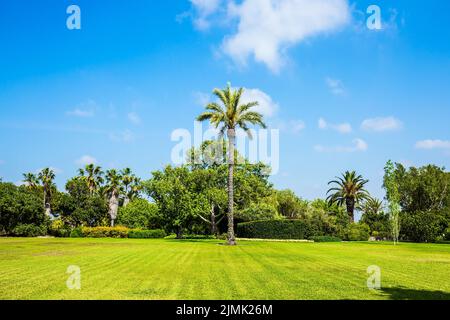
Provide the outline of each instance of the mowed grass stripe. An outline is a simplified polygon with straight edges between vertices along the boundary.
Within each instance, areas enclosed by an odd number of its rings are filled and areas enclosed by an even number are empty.
[[[382,270],[382,286],[388,288],[401,288],[396,297],[425,296],[450,298],[450,245],[402,244],[395,246],[383,243],[297,243],[241,241],[238,247],[225,247],[221,241],[136,240],[132,239],[0,239],[0,299],[253,299],[387,299],[392,297],[388,291],[370,291],[366,286],[367,275],[366,270],[369,265],[379,265]],[[82,274],[82,290],[68,290],[65,283],[68,276],[65,272],[68,265],[80,265]],[[438,296],[434,292],[440,290],[444,293]]]

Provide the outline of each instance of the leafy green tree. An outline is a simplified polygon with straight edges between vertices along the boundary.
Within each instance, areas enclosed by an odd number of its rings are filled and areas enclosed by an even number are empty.
[[[135,199],[130,201],[128,205],[119,208],[117,220],[117,224],[125,226],[129,228],[148,229],[155,229],[161,227],[161,219],[157,205],[148,201],[144,199]]]
[[[282,216],[278,214],[276,206],[270,201],[262,201],[258,203],[253,203],[248,207],[238,212],[237,217],[241,220],[245,222],[253,221],[266,220],[273,220],[282,219]]]
[[[384,187],[386,190],[386,197],[391,205],[390,211],[395,213],[390,215],[395,220],[391,221],[400,228],[402,233],[399,238],[410,241],[428,242],[436,240],[443,235],[450,224],[450,174],[443,169],[433,165],[429,165],[418,168],[413,167],[406,169],[403,165],[398,163],[394,164],[390,161],[386,166],[387,170],[384,179]]]
[[[330,181],[328,185],[335,184],[336,186],[328,190],[327,195],[328,195],[327,200],[331,203],[335,203],[346,206],[350,222],[353,223],[354,221],[354,213],[355,207],[361,203],[365,200],[369,198],[369,193],[364,188],[368,181],[364,179],[361,175],[357,175],[355,171],[350,172],[348,171],[340,177],[336,177],[337,180]]]
[[[206,107],[206,111],[197,118],[198,122],[208,120],[219,130],[222,135],[227,134],[228,142],[228,226],[227,241],[228,245],[236,245],[234,229],[234,191],[233,174],[235,162],[234,152],[235,146],[236,129],[241,128],[251,137],[249,125],[259,125],[264,128],[266,127],[263,121],[263,117],[260,113],[250,110],[259,104],[256,102],[241,104],[241,99],[244,89],[233,90],[229,83],[226,89],[214,89],[213,93],[216,95],[222,104],[216,103],[209,103]]]
[[[46,222],[46,217],[42,205],[42,200],[41,193],[35,190],[31,190],[25,186],[18,187],[11,183],[4,183],[0,182],[0,234],[10,234],[14,229],[18,225],[30,224],[41,225]]]
[[[175,232],[178,238],[182,237],[184,232],[192,227],[195,222],[200,220],[199,215],[209,211],[209,205],[208,200],[205,195],[194,192],[191,183],[191,178],[189,169],[185,166],[181,167],[173,167],[169,165],[162,171],[156,171],[152,173],[152,178],[145,183],[144,189],[149,196],[153,199],[158,206],[165,229],[168,233]]]
[[[106,224],[108,220],[108,208],[107,203],[101,195],[96,193],[92,194],[84,179],[76,177],[66,183],[66,189],[67,193],[57,193],[54,198],[53,205],[55,207],[55,211],[59,214],[62,220],[66,224],[73,227],[84,226],[92,227],[99,226]]]
[[[388,235],[390,230],[390,226],[389,215],[384,213],[384,206],[382,201],[378,199],[373,198],[369,198],[362,206],[362,216],[360,222],[361,222],[369,226],[372,233],[377,235],[382,238],[386,238]]]
[[[448,227],[449,223],[450,214],[443,212],[438,212],[420,211],[418,212],[410,213],[404,212],[400,213],[401,216],[402,238],[409,241],[420,242],[434,242],[438,240],[444,240],[446,231]]]
[[[277,204],[277,208],[279,213],[280,214],[288,219],[298,219],[305,216],[307,212],[308,208],[308,202],[303,200],[296,196],[292,190],[282,190],[280,191],[275,191]]]
[[[400,213],[401,209],[400,202],[400,195],[398,186],[397,182],[395,178],[395,171],[394,164],[389,160],[385,167],[385,172],[383,185],[386,190],[387,197],[389,209],[389,215],[391,223],[391,230],[394,244],[398,242],[400,233]]]
[[[440,168],[433,165],[429,165],[418,168],[412,167],[407,170],[402,164],[396,163],[395,165],[390,162],[391,174],[391,180],[397,185],[398,191],[399,203],[403,211],[412,213],[421,211],[438,212],[450,207],[450,173],[446,172],[444,168]],[[386,190],[388,199],[391,197],[389,190]]]

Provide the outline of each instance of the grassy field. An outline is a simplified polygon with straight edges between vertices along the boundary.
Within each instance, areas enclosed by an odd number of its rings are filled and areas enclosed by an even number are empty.
[[[218,241],[101,239],[22,239],[0,238],[0,299],[291,299],[450,299],[450,246],[433,244],[401,244],[397,246],[386,243],[289,243],[241,241],[238,247],[225,247]],[[367,269],[370,265],[380,266],[382,274],[382,290],[369,290],[366,285]],[[65,272],[70,264],[81,267],[81,290],[68,290],[65,284],[69,275]]]

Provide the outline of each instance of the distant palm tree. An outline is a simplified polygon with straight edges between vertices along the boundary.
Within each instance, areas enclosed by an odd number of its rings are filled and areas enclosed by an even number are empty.
[[[105,187],[105,191],[108,198],[109,213],[111,221],[112,228],[117,217],[119,205],[119,197],[121,190],[121,177],[115,169],[111,169],[106,172],[106,180],[107,182]]]
[[[229,82],[225,89],[214,89],[213,93],[219,100],[221,104],[215,102],[207,104],[205,112],[198,116],[197,121],[202,121],[209,120],[214,127],[219,130],[222,137],[226,132],[228,139],[228,224],[227,243],[230,245],[236,245],[234,230],[234,187],[233,176],[235,161],[235,145],[236,129],[242,128],[252,139],[249,125],[259,125],[264,128],[266,127],[263,121],[263,117],[260,113],[250,110],[254,107],[258,105],[258,102],[252,102],[244,104],[240,103],[244,89],[242,88],[236,90],[232,89]]]
[[[79,174],[86,182],[89,189],[89,191],[91,195],[98,190],[99,186],[104,182],[103,175],[104,174],[100,166],[96,166],[93,164],[87,164],[84,169],[79,169]]]
[[[36,175],[32,173],[24,173],[23,176],[23,181],[27,187],[32,188],[36,188],[39,183],[39,181]]]
[[[369,213],[375,215],[377,215],[383,212],[383,202],[380,200],[375,198],[369,197],[362,206],[362,208],[361,208],[364,212]]]
[[[328,184],[335,184],[336,186],[328,190],[327,194],[330,194],[327,198],[330,204],[336,203],[340,205],[346,205],[348,215],[351,223],[355,222],[354,221],[354,211],[356,206],[362,203],[363,200],[366,200],[370,197],[368,191],[363,188],[368,182],[368,180],[364,180],[361,175],[357,175],[355,171],[350,172],[348,171],[341,177],[337,177],[337,180],[330,181]]]
[[[55,175],[54,171],[49,168],[44,168],[38,175],[38,179],[41,183],[43,188],[44,200],[44,206],[46,215],[50,216],[51,214],[51,207],[52,191],[54,187],[53,179],[54,180],[55,179]]]
[[[121,171],[121,172],[123,188],[124,200],[123,205],[124,207],[128,205],[130,201],[137,197],[142,189],[142,187],[141,180],[135,176],[132,172],[130,168],[126,168]]]

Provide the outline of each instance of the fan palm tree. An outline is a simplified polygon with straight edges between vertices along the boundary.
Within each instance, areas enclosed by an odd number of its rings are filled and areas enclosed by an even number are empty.
[[[115,169],[111,169],[106,172],[106,179],[107,183],[105,187],[105,192],[108,199],[109,213],[111,221],[112,228],[117,217],[119,205],[119,197],[121,190],[121,177]]]
[[[86,182],[88,186],[91,195],[98,190],[99,186],[104,182],[103,175],[104,174],[100,166],[96,166],[93,164],[87,164],[84,169],[79,169],[79,174]]]
[[[221,137],[226,133],[228,141],[228,224],[227,241],[228,245],[236,245],[234,230],[234,189],[233,176],[235,161],[235,147],[236,129],[240,128],[246,132],[250,138],[252,138],[249,125],[259,125],[264,128],[266,127],[263,121],[263,117],[260,113],[250,110],[258,105],[258,102],[253,102],[242,104],[240,100],[245,89],[241,88],[237,90],[232,89],[229,82],[225,89],[214,89],[213,93],[220,100],[217,102],[209,103],[206,107],[206,111],[197,117],[197,121],[202,121],[209,120],[214,127],[220,130]]]
[[[133,174],[130,168],[126,168],[121,171],[124,196],[124,200],[123,205],[124,207],[127,206],[130,201],[135,197],[137,191],[138,192],[139,192],[138,187],[140,184],[140,180]]]
[[[44,198],[44,206],[46,215],[50,216],[51,214],[51,207],[52,191],[54,187],[54,185],[53,181],[55,178],[55,174],[53,170],[49,168],[44,168],[38,175],[38,180],[42,183]]]
[[[366,200],[370,197],[368,191],[363,188],[368,182],[368,180],[364,180],[361,175],[357,175],[355,171],[350,172],[348,171],[340,177],[335,177],[338,179],[329,182],[328,184],[335,184],[336,186],[328,190],[327,195],[330,194],[327,198],[330,204],[336,203],[339,205],[346,205],[348,215],[351,223],[355,222],[354,221],[354,213],[355,207],[362,203],[363,200]]]
[[[23,181],[28,188],[36,188],[39,183],[39,181],[35,174],[31,173],[24,173],[23,176]]]

